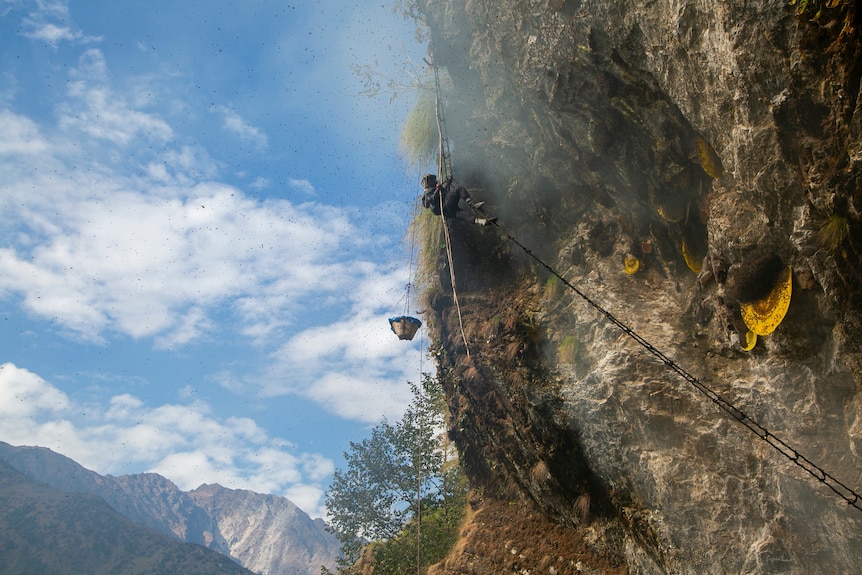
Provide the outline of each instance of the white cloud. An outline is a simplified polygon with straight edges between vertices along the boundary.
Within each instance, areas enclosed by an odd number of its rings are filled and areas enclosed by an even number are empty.
[[[87,135],[122,145],[129,144],[134,138],[139,137],[158,142],[168,142],[173,136],[173,131],[166,122],[154,115],[134,109],[133,105],[111,88],[109,80],[109,71],[102,52],[97,49],[88,49],[80,56],[78,68],[72,71],[67,91],[70,98],[59,107],[60,126],[68,130],[82,132]]]
[[[171,139],[173,135],[171,128],[163,121],[152,115],[137,111],[129,110],[125,102],[116,98],[108,89],[88,86],[84,84],[72,85],[70,87],[70,95],[76,98],[61,108],[61,128],[80,131],[97,138],[109,140],[117,144],[127,144],[135,138],[139,136],[159,142],[164,142]]]
[[[396,420],[403,414],[405,406],[409,403],[409,392],[406,385],[407,377],[400,381],[394,382],[382,373],[375,374],[356,370],[343,369],[342,371],[327,373],[316,379],[312,387],[306,390],[307,397],[321,404],[333,414],[339,417],[373,424],[385,419]]]
[[[304,484],[302,485],[297,484],[288,489],[284,495],[297,506],[304,510],[314,509],[314,512],[305,511],[313,518],[322,517],[326,516],[326,509],[318,504],[323,500],[325,493],[322,489],[316,486]]]
[[[0,364],[0,420],[0,424],[25,421],[37,414],[47,413],[51,414],[62,413],[68,410],[70,405],[69,399],[64,393],[50,385],[38,376],[11,363]]]
[[[46,41],[50,44],[56,44],[62,40],[75,40],[81,38],[82,34],[78,31],[73,31],[71,28],[58,26],[52,23],[40,23],[29,20],[25,20],[28,29],[22,34],[29,38]]]
[[[410,399],[407,381],[419,382],[422,352],[409,343],[400,340],[391,332],[387,315],[361,311],[332,324],[309,328],[295,335],[273,356],[272,372],[262,393],[271,396],[294,393],[307,397],[339,417],[375,424],[385,417],[393,420],[399,418]],[[355,295],[362,297],[361,289]]]
[[[44,152],[48,147],[47,143],[40,134],[38,126],[28,118],[13,113],[8,110],[0,110],[0,154],[34,154]]]
[[[35,445],[46,446],[101,474],[127,474],[130,468],[145,469],[164,475],[184,490],[193,489],[203,483],[217,483],[230,488],[285,495],[296,494],[302,498],[292,501],[314,516],[321,516],[323,482],[334,470],[333,462],[316,453],[296,453],[291,443],[270,436],[251,419],[238,417],[220,419],[214,416],[207,405],[197,402],[149,407],[139,398],[127,393],[115,395],[106,405],[75,403],[62,391],[36,374],[10,363],[0,364],[0,439],[15,445]]]
[[[66,20],[69,16],[68,0],[35,0],[37,10],[30,15],[45,18],[54,18],[60,20]]]
[[[316,193],[315,189],[312,183],[306,179],[290,179],[288,182],[291,187],[298,190],[304,194],[310,196]]]
[[[203,334],[210,332],[218,326],[210,319],[202,308],[198,307],[193,307],[176,318],[175,328],[165,336],[157,338],[156,343],[157,347],[163,349],[169,349],[182,346],[196,339]]]
[[[63,41],[72,41],[91,42],[100,41],[99,37],[86,36],[70,22],[70,16],[67,2],[63,1],[37,0],[35,10],[22,20],[22,27],[21,34],[28,38],[42,41],[54,46]]]
[[[257,190],[262,190],[268,188],[271,184],[270,180],[266,178],[262,177],[256,177],[253,182],[249,184],[249,188]]]
[[[262,338],[289,323],[292,311],[306,307],[309,299],[332,294],[352,283],[362,282],[373,269],[342,261],[344,244],[356,233],[346,214],[338,209],[312,204],[296,205],[284,200],[258,202],[231,187],[208,182],[191,186],[165,184],[162,176],[153,180],[130,180],[100,165],[93,176],[67,167],[60,156],[49,169],[21,170],[19,163],[0,164],[0,173],[7,183],[11,209],[6,215],[20,231],[10,247],[0,249],[0,292],[19,294],[25,307],[88,339],[98,341],[107,329],[136,338],[158,337],[161,347],[174,347],[191,341],[212,330],[211,312],[231,301],[242,332]]]
[[[212,160],[205,149],[185,145],[177,149],[169,149],[158,159],[162,164],[162,171],[157,171],[158,175],[163,177],[169,175],[168,180],[177,185],[190,186],[200,181],[214,178],[218,172],[216,162]]]
[[[240,138],[240,140],[253,145],[259,149],[265,149],[268,145],[268,139],[265,133],[258,128],[247,123],[239,114],[232,110],[224,108],[220,108],[223,118],[223,125],[224,129]]]
[[[316,367],[320,364],[329,362],[336,358],[343,358],[348,361],[374,363],[400,356],[401,350],[397,339],[390,338],[387,334],[392,335],[385,315],[362,317],[352,316],[341,322],[310,328],[293,337],[284,348],[287,360],[293,363],[302,363]]]

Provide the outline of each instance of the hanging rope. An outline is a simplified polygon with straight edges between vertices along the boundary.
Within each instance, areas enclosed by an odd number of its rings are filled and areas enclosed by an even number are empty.
[[[413,212],[411,222],[415,222],[411,224],[410,247],[410,253],[408,266],[408,281],[406,285],[406,298],[404,315],[410,315],[411,292],[415,278],[414,263],[417,242],[416,238],[417,234],[417,227],[415,223],[420,209],[420,202],[417,198],[413,204]]]
[[[439,71],[436,65],[432,65],[434,73],[436,97],[435,114],[439,137],[438,170],[439,181],[447,187],[453,185],[450,149],[446,131],[442,100],[442,92],[439,77]],[[444,235],[453,297],[458,317],[460,330],[465,347],[466,356],[470,356],[470,351],[464,327],[460,304],[457,292],[451,239],[446,218],[444,214],[444,192],[439,194],[440,208],[440,214]]]
[[[492,222],[500,232],[586,302],[670,369],[675,372],[716,405],[790,461],[802,469],[841,498],[849,505],[862,512],[862,495],[842,482],[803,455],[796,449],[770,432],[767,428],[760,424],[671,359],[630,327],[606,310],[563,277],[496,222]]]
[[[405,294],[397,304],[396,309],[404,302],[403,309],[403,315],[389,318],[390,330],[397,335],[400,340],[412,340],[422,324],[420,320],[414,317],[410,316],[411,296],[415,276],[414,261],[416,249],[416,241],[417,231],[416,220],[418,216],[419,202],[418,198],[414,203],[411,228],[410,231],[410,254],[408,268],[408,275],[407,282],[405,286]]]
[[[439,136],[438,173],[440,180],[444,182],[453,175],[451,161],[450,148],[445,125],[445,118],[443,108],[442,92],[439,74],[439,70],[436,65],[432,65],[435,81],[436,105],[435,112]]]
[[[450,281],[452,286],[453,298],[457,312],[460,330],[465,347],[465,354],[470,357],[470,351],[464,328],[462,315],[456,287],[456,280],[454,270],[454,264],[451,240],[446,219],[443,213],[443,193],[439,193],[440,201],[441,218],[446,245],[446,250],[450,277]]]
[[[417,513],[416,523],[417,527],[416,539],[417,553],[417,575],[421,575],[421,538],[422,516],[422,503],[421,480],[421,462],[417,464],[417,469],[419,470],[417,484],[418,484]],[[421,386],[423,379],[423,359],[424,353],[420,353],[419,366],[419,381]],[[420,334],[420,350],[425,349],[424,337]]]

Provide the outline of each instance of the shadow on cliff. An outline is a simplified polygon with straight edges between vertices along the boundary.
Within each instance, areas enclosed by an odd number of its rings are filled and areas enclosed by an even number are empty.
[[[449,404],[449,435],[458,447],[472,485],[497,498],[518,500],[525,497],[545,506],[545,511],[566,525],[579,525],[590,521],[592,517],[609,517],[615,512],[605,487],[590,469],[570,422],[560,419],[558,394],[555,384],[543,366],[545,341],[534,316],[538,306],[532,282],[523,279],[534,274],[492,228],[482,228],[452,221],[450,227],[458,306],[454,300],[447,258],[444,252],[438,253],[436,281],[426,291],[429,325],[440,379]]]

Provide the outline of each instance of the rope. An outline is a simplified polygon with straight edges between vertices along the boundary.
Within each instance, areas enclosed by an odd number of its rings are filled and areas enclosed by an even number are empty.
[[[439,137],[438,173],[441,181],[446,181],[447,178],[453,175],[452,171],[450,147],[445,126],[445,119],[442,104],[442,92],[439,74],[439,70],[436,65],[432,65],[434,73],[436,98],[435,105],[435,114],[437,122]]]
[[[416,523],[417,527],[416,536],[416,549],[417,575],[421,575],[421,547],[422,509],[422,487],[421,462],[417,462],[417,506]],[[423,360],[422,356],[425,355],[420,352],[419,367],[419,384],[421,387],[423,375],[422,372]],[[422,336],[420,334],[420,350],[424,348]]]
[[[416,247],[417,228],[415,224],[419,211],[419,205],[420,201],[417,197],[413,204],[413,209],[411,230],[410,241],[410,252],[408,268],[408,282],[406,288],[405,316],[410,315],[410,296],[414,281],[414,262]]]
[[[773,434],[766,428],[687,371],[627,325],[590,298],[567,280],[497,223],[493,222],[499,231],[586,302],[670,369],[675,372],[716,405],[790,461],[802,469],[855,509],[862,511],[862,495],[842,482],[803,455],[796,449]]]
[[[439,71],[436,65],[432,65],[434,72],[436,96],[435,107],[435,114],[439,137],[438,176],[441,182],[446,182],[447,190],[452,184],[452,175],[451,158],[449,144],[446,134],[445,119],[442,106],[442,92],[439,77]],[[456,307],[460,330],[465,347],[466,356],[470,356],[470,351],[464,327],[462,314],[457,292],[451,240],[447,223],[443,208],[444,198],[443,189],[439,195],[440,207],[440,215],[444,233],[449,270],[454,302]]]
[[[446,219],[443,213],[443,193],[439,193],[440,199],[441,219],[444,232],[450,277],[450,281],[452,286],[453,298],[456,307],[459,323],[460,330],[465,347],[466,356],[470,356],[470,351],[464,328],[462,314],[457,292],[452,251],[451,240]]]

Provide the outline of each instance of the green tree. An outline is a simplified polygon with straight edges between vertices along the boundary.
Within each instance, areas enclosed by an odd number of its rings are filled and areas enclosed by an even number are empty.
[[[439,547],[439,535],[434,528],[424,534],[423,515],[428,517],[432,526],[447,523],[447,512],[441,510],[455,504],[458,509],[456,527],[464,500],[456,495],[466,491],[463,480],[459,480],[460,469],[441,440],[444,421],[444,400],[440,384],[428,374],[424,374],[421,386],[409,383],[413,398],[402,419],[393,425],[385,421],[373,428],[370,437],[360,442],[351,442],[349,451],[345,453],[346,468],[336,471],[326,497],[331,527],[341,542],[343,556],[339,563],[342,572],[357,560],[365,543],[372,541],[393,542],[375,549],[375,556],[389,564],[400,566],[394,572],[404,567],[403,562],[412,562],[414,571],[417,560],[422,562],[421,541],[426,537],[430,548]]]

